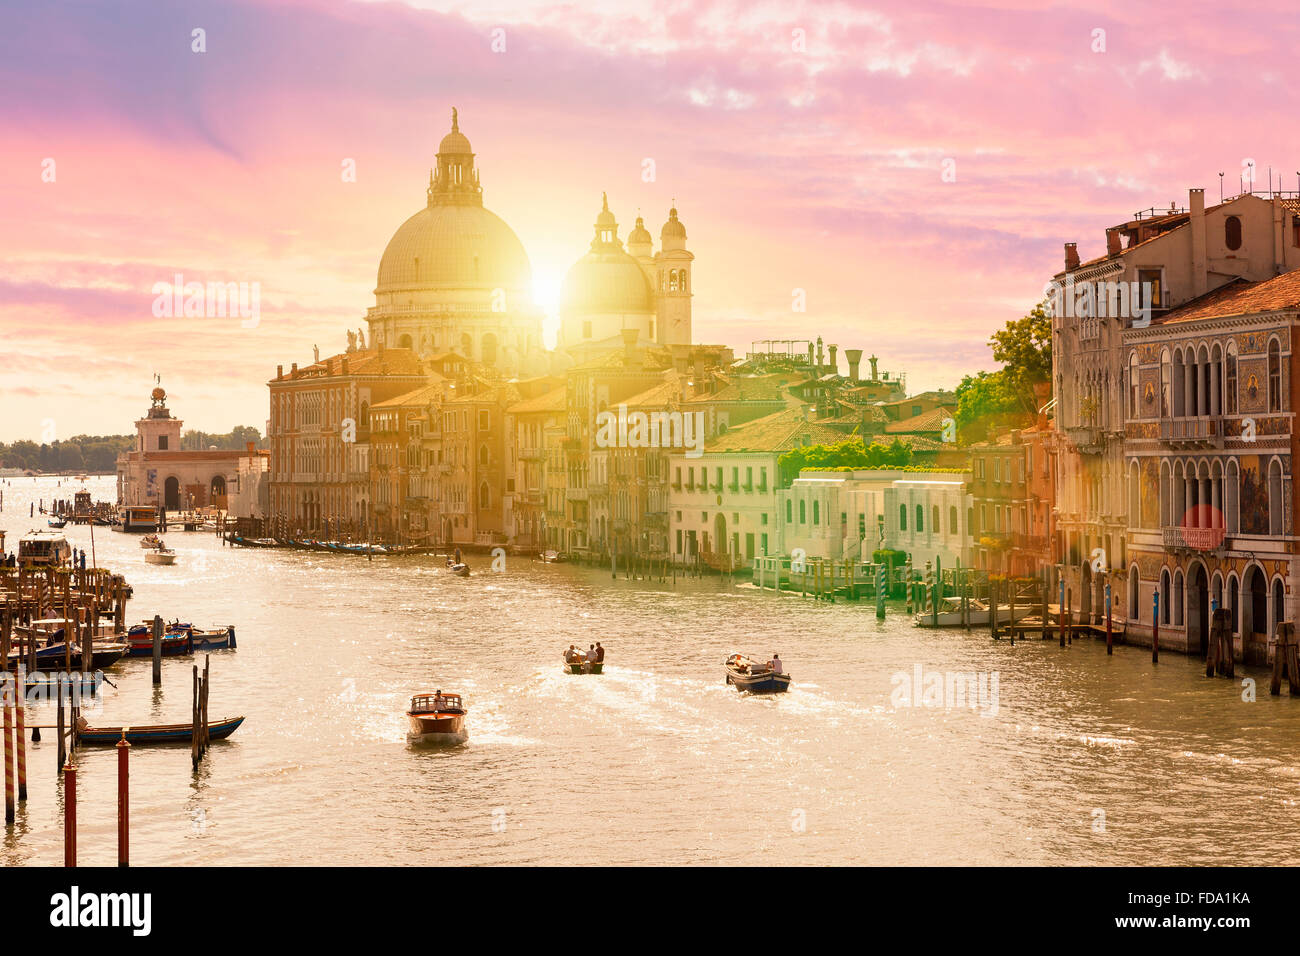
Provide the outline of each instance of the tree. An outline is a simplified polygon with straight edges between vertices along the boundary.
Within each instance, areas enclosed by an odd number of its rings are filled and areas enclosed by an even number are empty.
[[[995,372],[982,372],[964,377],[956,390],[958,405],[955,417],[960,443],[967,444],[987,439],[992,431],[1002,427],[1031,424],[1037,409],[1034,386],[1051,381],[1051,319],[1041,301],[1024,317],[1006,322],[1004,329],[994,332],[989,341],[994,359],[1004,366]]]
[[[913,455],[911,446],[896,438],[887,445],[877,441],[867,446],[862,438],[856,436],[834,444],[810,445],[792,449],[779,457],[778,464],[783,484],[788,485],[805,468],[858,468],[905,467],[911,463]]]

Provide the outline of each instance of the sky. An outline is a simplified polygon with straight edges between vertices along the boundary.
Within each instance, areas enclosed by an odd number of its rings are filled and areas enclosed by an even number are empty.
[[[906,374],[909,391],[955,386],[962,375],[993,367],[988,335],[1031,308],[1062,263],[1062,242],[1077,241],[1084,260],[1104,252],[1104,229],[1147,207],[1185,206],[1189,186],[1236,194],[1244,167],[1294,190],[1300,177],[1298,19],[1289,0],[1263,0],[1242,13],[1220,3],[1052,2],[760,2],[552,3],[533,0],[409,3],[311,0],[0,3],[0,441],[130,433],[159,374],[185,427],[221,433],[240,423],[264,428],[274,368],[342,351],[371,304],[379,257],[395,229],[423,206],[429,168],[454,106],[477,155],[485,205],[513,227],[529,254],[540,300],[552,302],[568,267],[586,251],[604,190],[625,239],[639,211],[655,237],[675,200],[694,255],[694,337],[745,352],[755,340],[814,338],[879,356],[881,369]],[[258,318],[156,316],[154,286],[177,277],[258,290]]]

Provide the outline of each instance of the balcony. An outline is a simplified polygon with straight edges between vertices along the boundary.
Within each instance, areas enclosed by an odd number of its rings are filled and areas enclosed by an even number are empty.
[[[1161,442],[1174,445],[1192,445],[1221,447],[1223,440],[1223,426],[1222,417],[1217,415],[1188,418],[1162,418],[1159,423],[1159,437]]]
[[[1180,526],[1167,526],[1163,529],[1163,543],[1166,551],[1214,552],[1221,548],[1225,539],[1226,533],[1225,528],[1203,528]]]
[[[1066,436],[1079,452],[1086,454],[1098,454],[1104,450],[1105,440],[1102,430],[1098,427],[1082,426],[1066,428]]]

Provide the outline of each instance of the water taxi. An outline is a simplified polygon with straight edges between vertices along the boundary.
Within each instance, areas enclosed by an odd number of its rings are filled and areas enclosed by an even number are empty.
[[[120,523],[113,526],[126,533],[144,533],[156,531],[159,524],[158,510],[156,506],[148,505],[129,505],[123,507],[120,512]]]
[[[739,690],[754,693],[782,693],[787,691],[792,678],[788,673],[777,673],[771,669],[770,662],[756,661],[740,654],[733,654],[725,660],[726,683],[734,686]]]
[[[466,709],[459,695],[439,692],[413,696],[407,713],[408,721],[408,741],[412,743],[429,744],[463,744],[469,736],[465,726]]]
[[[145,554],[145,559],[147,563],[158,565],[174,565],[176,560],[176,553],[172,548],[160,547]]]
[[[30,532],[19,540],[17,559],[20,564],[27,563],[38,565],[61,565],[71,560],[72,549],[65,536],[52,530],[38,530]]]

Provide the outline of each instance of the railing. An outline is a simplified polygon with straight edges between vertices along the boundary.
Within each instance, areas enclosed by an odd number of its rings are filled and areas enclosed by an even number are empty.
[[[1226,530],[1222,528],[1205,528],[1181,526],[1167,526],[1163,529],[1163,543],[1166,550],[1215,551],[1221,547],[1226,536]]]
[[[1223,435],[1222,416],[1210,416],[1175,418],[1162,418],[1159,423],[1160,441],[1172,443],[1218,443],[1222,441]]]

